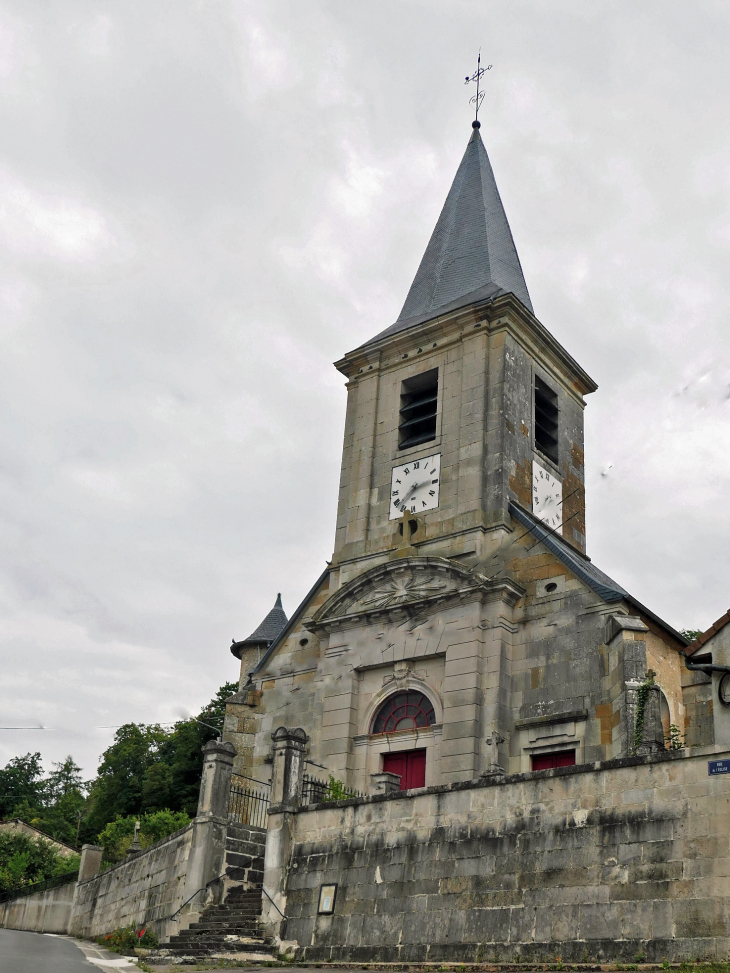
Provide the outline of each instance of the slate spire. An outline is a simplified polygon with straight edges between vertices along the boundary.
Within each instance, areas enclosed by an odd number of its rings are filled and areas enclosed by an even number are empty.
[[[474,122],[472,135],[397,322],[376,337],[385,337],[438,314],[483,299],[511,292],[532,312],[533,309],[518,256],[488,156],[479,132],[480,122]]]

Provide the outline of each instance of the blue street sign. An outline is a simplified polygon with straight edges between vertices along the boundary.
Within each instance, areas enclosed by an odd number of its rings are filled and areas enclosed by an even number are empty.
[[[712,760],[708,761],[708,775],[730,774],[730,762],[729,758],[724,760]]]

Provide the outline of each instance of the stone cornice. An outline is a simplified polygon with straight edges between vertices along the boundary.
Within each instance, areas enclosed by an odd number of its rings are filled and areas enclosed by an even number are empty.
[[[490,335],[506,331],[558,376],[568,373],[572,381],[571,393],[582,401],[582,396],[597,390],[597,384],[529,310],[510,293],[491,300],[484,301],[440,315],[406,330],[360,347],[347,354],[334,365],[352,382],[381,370],[399,365],[414,354],[423,356],[454,341],[464,340],[482,328]]]

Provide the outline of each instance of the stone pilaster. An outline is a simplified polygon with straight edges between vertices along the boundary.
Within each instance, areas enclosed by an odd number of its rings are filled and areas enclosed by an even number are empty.
[[[606,748],[606,757],[613,758],[628,756],[633,752],[637,710],[638,690],[646,676],[646,634],[649,628],[636,616],[612,615],[606,623],[605,644],[609,657],[608,675],[610,703],[601,706],[597,715],[601,722],[601,742]]]

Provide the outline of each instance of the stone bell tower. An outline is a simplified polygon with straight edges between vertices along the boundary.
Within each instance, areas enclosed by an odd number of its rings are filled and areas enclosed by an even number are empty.
[[[334,559],[343,581],[393,553],[402,537],[404,508],[420,516],[416,527],[409,527],[409,544],[418,554],[455,558],[482,557],[510,531],[509,502],[515,501],[537,514],[582,553],[585,549],[583,438],[584,395],[595,390],[595,383],[535,317],[524,276],[477,121],[467,148],[397,322],[336,363],[348,380],[348,399]],[[412,472],[428,459],[431,476],[426,492]],[[396,492],[408,481],[404,504],[395,510]]]

